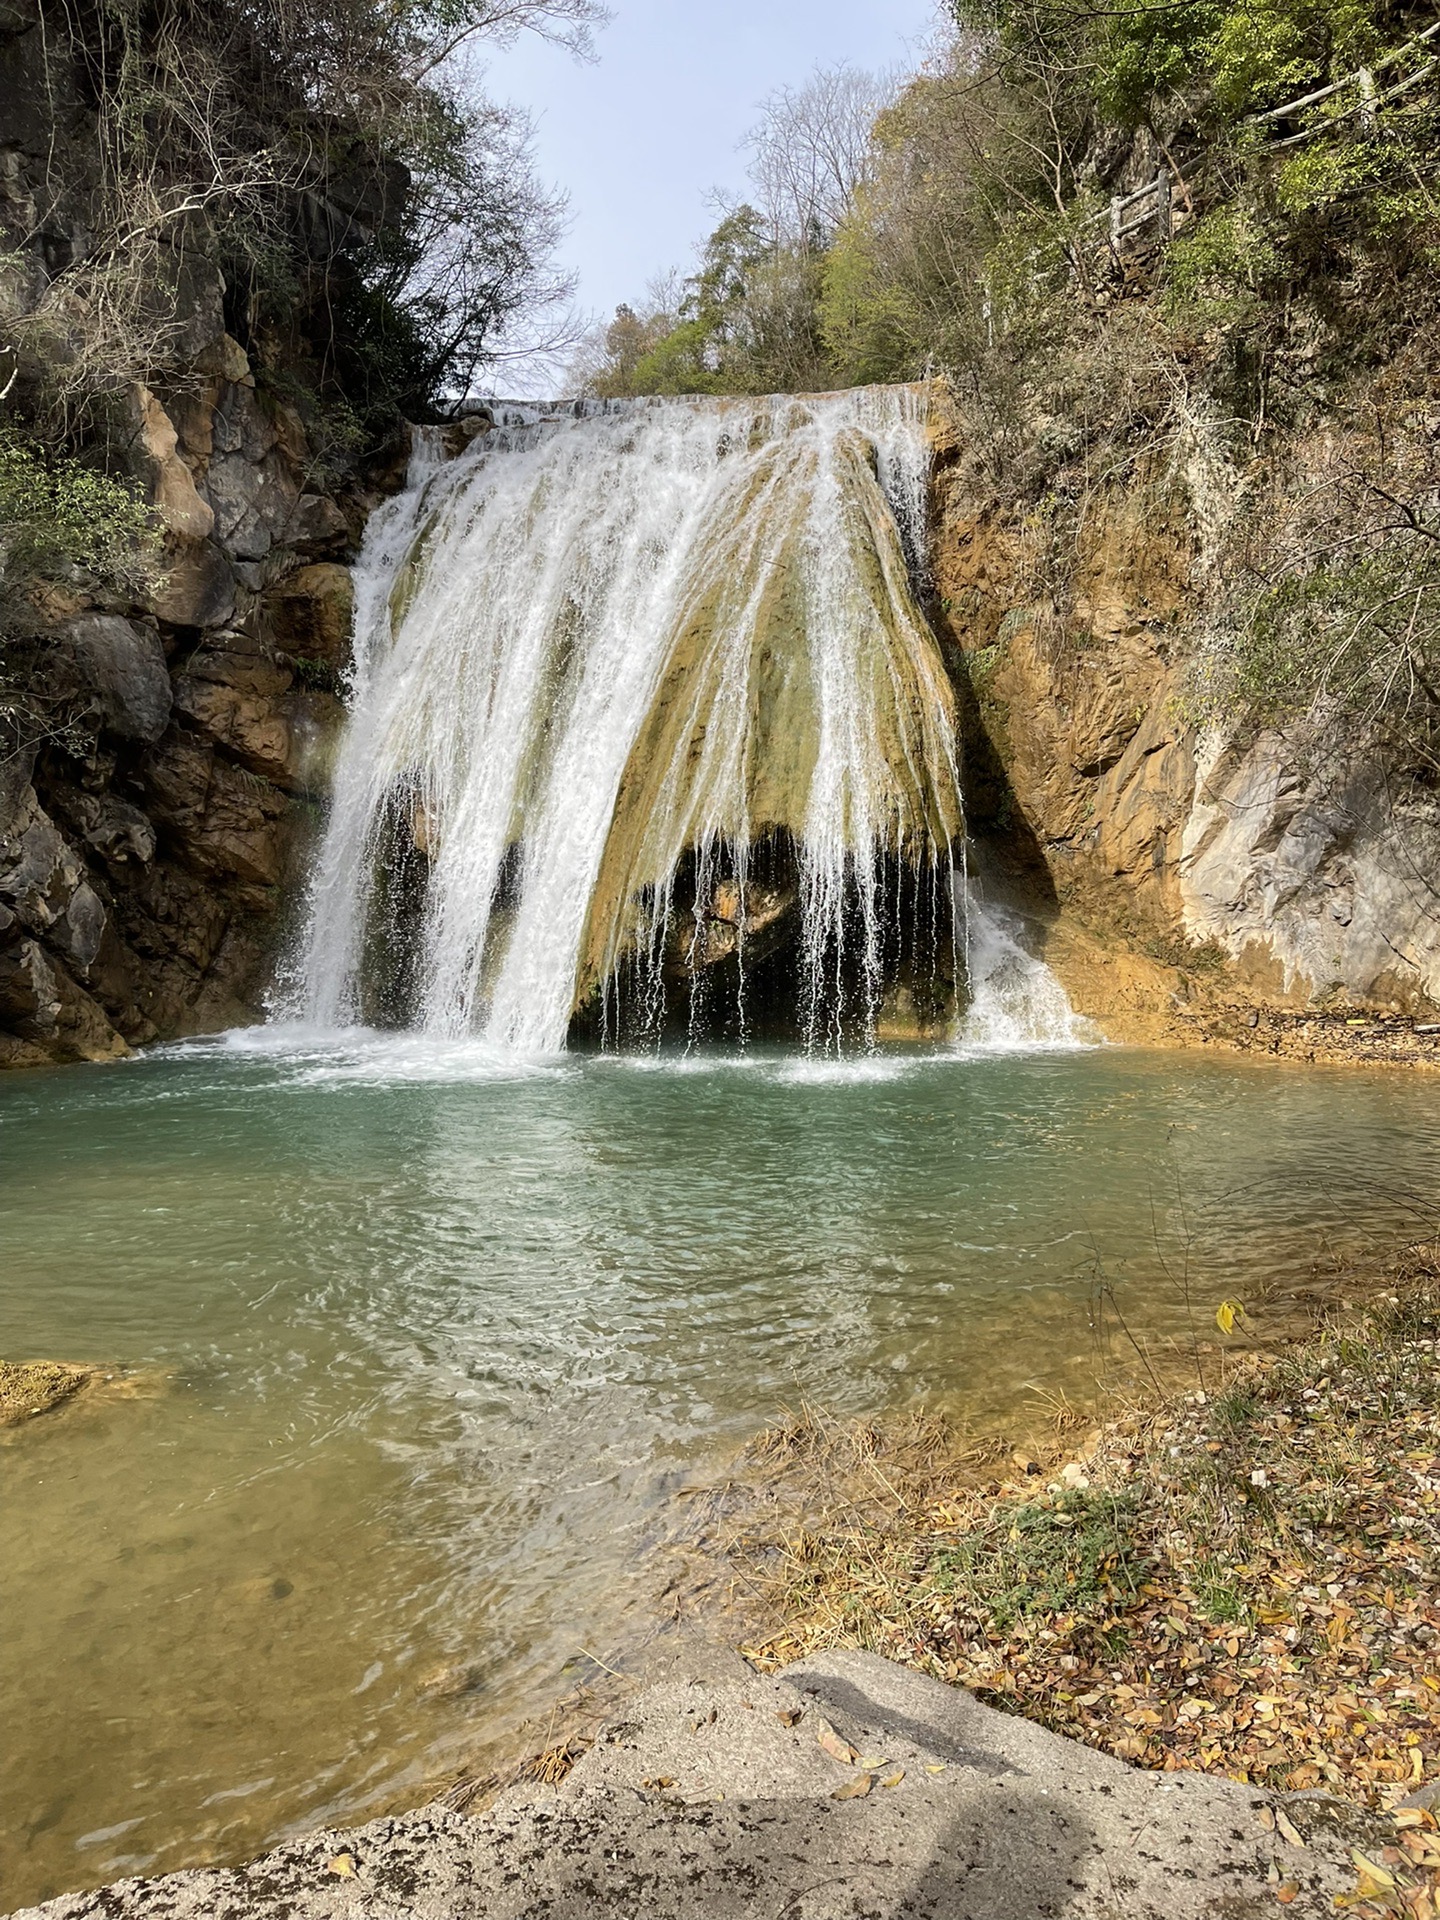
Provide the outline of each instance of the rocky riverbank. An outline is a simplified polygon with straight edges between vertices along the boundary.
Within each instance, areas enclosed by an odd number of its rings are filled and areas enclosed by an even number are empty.
[[[923,1416],[842,1429],[810,1413],[764,1436],[716,1486],[681,1490],[700,1517],[672,1541],[687,1572],[668,1589],[677,1616],[740,1632],[719,1591],[747,1591],[754,1627],[739,1656],[683,1637],[655,1643],[663,1666],[555,1714],[546,1751],[486,1781],[465,1780],[421,1811],[303,1837],[246,1866],[137,1879],[26,1910],[55,1920],[395,1916],[747,1913],[824,1920],[862,1911],[901,1920],[1020,1920],[1058,1913],[1109,1919],[1354,1911],[1364,1920],[1435,1920],[1440,1838],[1429,1798],[1440,1775],[1440,1620],[1432,1580],[1440,1544],[1440,1295],[1433,1247],[1419,1246],[1360,1311],[1330,1308],[1298,1339],[1284,1339],[1298,1308],[1276,1306],[1257,1327],[1273,1345],[1222,1353],[1247,1323],[1233,1302],[1190,1350],[1157,1361],[1152,1387],[1097,1427],[1061,1401],[1040,1440],[977,1439]]]

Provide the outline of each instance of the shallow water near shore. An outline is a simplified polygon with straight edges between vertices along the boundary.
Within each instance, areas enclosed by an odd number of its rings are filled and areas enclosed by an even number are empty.
[[[675,1488],[800,1398],[849,1412],[930,1402],[980,1422],[1033,1420],[1036,1388],[1086,1398],[1102,1360],[1090,1323],[1097,1267],[1114,1283],[1131,1328],[1159,1340],[1186,1332],[1174,1279],[1188,1255],[1196,1317],[1212,1331],[1215,1304],[1304,1283],[1317,1257],[1419,1234],[1440,1179],[1440,1082],[1422,1076],[1284,1067],[1109,1049],[985,1056],[884,1052],[846,1064],[775,1054],[516,1060],[416,1036],[328,1040],[272,1030],[165,1049],[116,1067],[67,1069],[0,1080],[0,1355],[110,1363],[151,1383],[133,1398],[94,1397],[0,1436],[1,1908],[134,1872],[245,1856],[292,1827],[360,1817],[441,1777],[620,1645],[652,1593],[638,1545]]]

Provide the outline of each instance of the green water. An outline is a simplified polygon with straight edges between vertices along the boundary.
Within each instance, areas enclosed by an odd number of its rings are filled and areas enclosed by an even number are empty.
[[[128,1389],[10,1431],[0,1449],[0,1699],[4,1699],[0,1877],[6,1907],[129,1872],[244,1855],[290,1827],[356,1815],[415,1793],[567,1687],[589,1653],[611,1658],[652,1593],[639,1545],[674,1487],[801,1396],[844,1410],[937,1400],[975,1417],[1020,1419],[1036,1385],[1084,1396],[1098,1363],[1086,1311],[1098,1258],[1138,1329],[1176,1334],[1184,1317],[1159,1264],[1187,1242],[1201,1305],[1302,1281],[1322,1246],[1350,1251],[1408,1229],[1440,1183],[1440,1083],[1419,1076],[1285,1069],[1111,1050],[968,1060],[897,1055],[840,1070],[772,1057],[668,1065],[593,1059],[524,1070],[419,1039],[339,1047],[241,1035],[124,1064],[0,1079],[0,1354],[100,1361],[133,1370]],[[436,1694],[433,1675],[459,1665],[473,1685]]]

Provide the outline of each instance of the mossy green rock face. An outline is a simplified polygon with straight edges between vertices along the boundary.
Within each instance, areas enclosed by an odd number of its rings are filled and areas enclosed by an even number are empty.
[[[738,909],[715,918],[748,929],[753,851],[781,848],[797,899],[798,995],[816,1019],[834,980],[858,981],[858,1018],[873,1033],[899,870],[946,872],[962,825],[952,688],[910,586],[904,532],[918,550],[928,456],[923,392],[897,387],[802,399],[652,403],[498,429],[456,461],[438,465],[379,519],[359,575],[358,698],[336,776],[333,822],[315,874],[302,1011],[326,1024],[371,1012],[365,987],[374,948],[411,953],[412,1019],[437,1033],[475,1032],[521,1051],[558,1049],[576,1008],[628,966],[659,978],[681,950],[705,965],[710,939],[676,943],[672,919],[703,923],[720,886],[739,889]],[[408,834],[424,864],[414,886],[395,886],[396,844]],[[385,925],[403,894],[408,926]]]

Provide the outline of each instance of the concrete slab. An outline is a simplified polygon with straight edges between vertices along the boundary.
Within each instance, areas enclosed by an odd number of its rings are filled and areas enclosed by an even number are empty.
[[[1145,1773],[982,1705],[970,1696],[868,1654],[837,1652],[798,1663],[776,1677],[671,1678],[636,1699],[557,1788],[517,1787],[475,1819],[442,1809],[304,1837],[245,1867],[135,1879],[26,1910],[25,1920],[419,1920],[589,1920],[621,1915],[661,1920],[1051,1920],[1190,1920],[1198,1916],[1333,1915],[1333,1895],[1356,1884],[1349,1846],[1373,1841],[1370,1816],[1311,1795],[1286,1802],[1300,1845],[1287,1843],[1265,1823],[1272,1796],[1209,1776]]]

